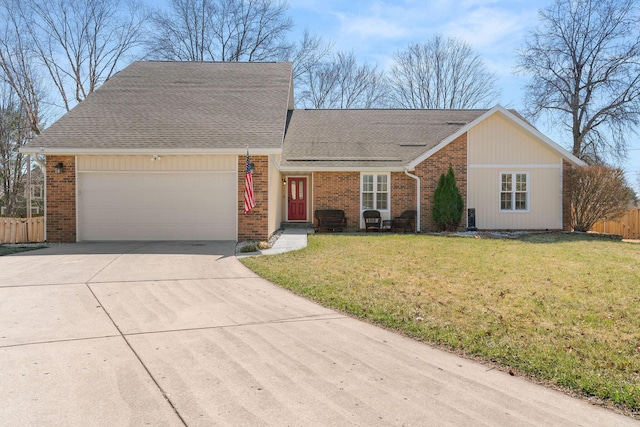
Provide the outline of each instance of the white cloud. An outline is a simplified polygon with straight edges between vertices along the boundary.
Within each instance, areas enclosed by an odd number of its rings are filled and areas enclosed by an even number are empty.
[[[498,50],[511,47],[515,44],[520,44],[526,31],[530,26],[536,15],[535,9],[515,11],[497,8],[482,7],[459,16],[459,18],[449,22],[442,27],[443,33],[465,40],[478,49],[483,50],[487,49]]]
[[[376,38],[377,39],[395,39],[407,37],[407,28],[394,21],[377,16],[351,16],[344,14],[335,14],[341,20],[341,32],[350,37],[356,37],[366,39]]]

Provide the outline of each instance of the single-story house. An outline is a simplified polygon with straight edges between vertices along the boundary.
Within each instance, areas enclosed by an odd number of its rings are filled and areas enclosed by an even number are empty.
[[[570,226],[569,192],[564,178],[570,168],[584,163],[535,129],[515,112],[499,106],[483,110],[295,110],[291,63],[232,63],[140,61],[126,67],[21,150],[46,157],[46,235],[49,242],[121,240],[265,240],[286,222],[313,222],[315,209],[344,209],[349,231],[363,229],[362,211],[377,208],[387,220],[409,209],[417,210],[418,231],[427,232],[435,228],[431,218],[433,195],[440,175],[452,165],[467,208],[475,210],[475,226],[481,230],[567,230]],[[247,150],[253,167],[255,206],[247,215],[244,211],[244,185]]]

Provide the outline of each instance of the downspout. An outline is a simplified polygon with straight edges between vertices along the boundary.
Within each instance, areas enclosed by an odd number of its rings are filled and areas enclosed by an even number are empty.
[[[419,233],[421,232],[421,182],[420,177],[409,173],[408,169],[405,168],[404,173],[411,178],[416,180],[417,193],[416,191],[417,202],[417,206],[416,213],[417,211],[416,228],[416,232]]]

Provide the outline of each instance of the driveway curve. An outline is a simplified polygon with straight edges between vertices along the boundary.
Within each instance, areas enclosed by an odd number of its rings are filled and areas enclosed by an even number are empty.
[[[85,243],[65,245],[0,258],[0,402],[0,426],[53,425],[73,426],[160,425],[179,426],[242,425],[307,426],[311,425],[494,426],[558,425],[639,426],[637,421],[434,348],[321,307],[263,280],[240,264],[234,255],[234,242],[129,242],[125,243]]]

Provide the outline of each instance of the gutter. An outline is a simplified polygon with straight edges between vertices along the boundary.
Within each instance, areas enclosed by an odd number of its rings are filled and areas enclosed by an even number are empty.
[[[52,148],[38,147],[35,141],[33,144],[21,147],[20,152],[25,154],[54,155],[80,156],[83,155],[229,155],[246,156],[246,148],[223,148],[219,149],[207,148]],[[281,154],[283,148],[250,148],[251,155],[260,155]]]
[[[404,173],[411,178],[416,180],[417,191],[416,195],[417,199],[417,206],[416,233],[421,233],[421,197],[420,199],[421,193],[421,182],[420,177],[409,173],[408,169],[404,168]]]
[[[274,154],[270,154],[269,157],[271,161],[274,165],[275,166],[277,171],[280,172],[281,172],[281,168],[280,164],[276,161],[275,156]]]

